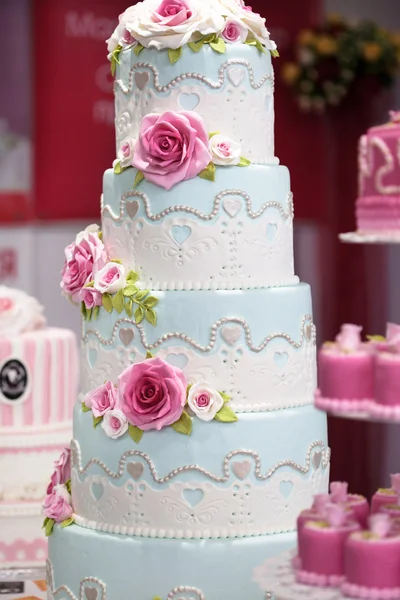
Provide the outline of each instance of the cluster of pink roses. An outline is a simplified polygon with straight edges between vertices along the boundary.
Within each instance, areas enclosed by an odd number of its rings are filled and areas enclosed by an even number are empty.
[[[377,336],[368,336],[368,342],[363,342],[361,334],[362,332],[362,327],[354,324],[343,324],[339,333],[336,337],[334,346],[341,352],[346,353],[350,353],[365,350],[372,352],[379,351],[395,353],[400,353],[400,326],[393,323],[387,323],[385,337]]]
[[[84,302],[85,306],[89,310],[102,305],[102,294],[107,293],[113,294],[126,287],[126,274],[124,266],[116,262],[110,261],[100,235],[98,225],[90,225],[83,232],[79,233],[75,241],[65,249],[65,261],[62,273],[61,290],[75,303]]]
[[[65,448],[61,454],[60,458],[55,463],[55,469],[53,473],[47,490],[47,494],[43,504],[43,513],[46,518],[45,524],[46,532],[50,533],[55,523],[62,523],[71,519],[73,515],[73,511],[71,503],[71,497],[69,488],[71,476],[70,448]],[[47,527],[48,522],[50,526],[49,531]]]
[[[185,409],[186,404],[200,420],[209,421],[220,416],[224,422],[232,422],[237,420],[236,415],[224,404],[230,399],[202,382],[189,387],[182,370],[159,358],[151,358],[143,362],[131,365],[119,376],[117,387],[109,381],[86,395],[83,405],[84,410],[91,410],[96,424],[100,423],[108,437],[115,439],[123,435],[132,427],[141,432],[161,429],[178,423],[183,417],[186,422],[191,420]],[[178,429],[182,433],[190,434],[191,427]]]

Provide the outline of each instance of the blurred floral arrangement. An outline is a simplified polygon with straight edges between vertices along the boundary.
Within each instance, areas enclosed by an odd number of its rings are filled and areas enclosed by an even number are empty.
[[[295,51],[296,61],[284,63],[281,74],[283,81],[292,89],[300,108],[304,111],[322,113],[329,106],[337,106],[359,82],[367,82],[372,87],[379,88],[391,85],[400,70],[400,34],[392,33],[373,22],[367,21],[351,24],[338,15],[331,15],[322,26],[312,29],[302,30],[297,37]]]

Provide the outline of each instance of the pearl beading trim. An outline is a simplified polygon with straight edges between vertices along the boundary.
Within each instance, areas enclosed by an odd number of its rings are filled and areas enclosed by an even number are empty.
[[[182,598],[176,598],[177,595],[183,593],[192,593],[196,594],[197,598],[191,598],[188,600],[206,600],[206,598],[202,591],[196,588],[188,586],[178,586],[171,591],[167,596],[167,600],[186,600]]]
[[[308,474],[311,468],[311,457],[314,450],[318,448],[322,452],[321,463],[324,470],[329,465],[330,457],[330,449],[326,447],[323,441],[318,441],[311,443],[307,451],[306,457],[305,466],[301,466],[292,460],[284,460],[279,462],[267,472],[263,475],[261,465],[261,460],[258,453],[254,451],[244,450],[236,450],[229,453],[225,458],[223,462],[223,476],[218,476],[203,468],[197,465],[186,465],[173,470],[164,477],[159,477],[155,466],[149,455],[138,450],[132,450],[124,452],[120,459],[119,463],[118,472],[113,472],[102,460],[95,458],[92,459],[82,468],[82,458],[79,443],[75,440],[71,440],[71,458],[72,466],[75,467],[80,475],[85,475],[92,465],[97,465],[112,479],[117,480],[122,478],[125,472],[126,463],[128,458],[133,457],[138,457],[142,459],[147,463],[154,482],[158,484],[164,484],[179,476],[180,474],[190,472],[197,472],[218,483],[226,483],[231,478],[230,465],[232,458],[239,456],[246,456],[252,458],[255,463],[254,476],[260,481],[265,481],[269,479],[279,470],[284,467],[289,467],[303,475]]]
[[[231,323],[239,325],[242,327],[245,333],[246,344],[251,351],[258,353],[262,352],[273,339],[282,339],[286,341],[295,349],[300,349],[306,338],[316,346],[316,329],[313,323],[311,315],[305,315],[302,320],[300,335],[300,341],[296,342],[291,336],[283,332],[279,332],[268,335],[258,347],[253,344],[250,327],[245,319],[237,317],[227,317],[219,319],[211,328],[210,340],[209,344],[205,346],[197,342],[185,334],[177,332],[166,334],[151,344],[148,343],[143,326],[128,318],[124,318],[117,320],[113,328],[112,334],[109,339],[102,337],[98,330],[90,329],[85,333],[83,328],[82,335],[82,340],[85,344],[91,335],[95,336],[103,346],[110,346],[114,343],[118,329],[121,325],[125,324],[134,326],[139,332],[142,344],[146,350],[154,350],[162,346],[164,342],[173,339],[178,339],[185,342],[197,350],[204,353],[211,352],[215,346],[217,341],[217,331],[224,325]]]
[[[138,198],[142,200],[145,208],[146,217],[151,221],[156,222],[171,214],[181,212],[193,215],[206,222],[214,219],[218,213],[223,199],[228,196],[240,196],[245,202],[246,212],[250,219],[254,220],[262,216],[268,209],[273,208],[277,209],[284,220],[294,217],[293,193],[289,192],[287,198],[287,209],[285,210],[281,203],[274,201],[264,203],[258,212],[253,212],[252,207],[252,202],[250,197],[244,190],[225,190],[216,196],[211,213],[205,214],[197,209],[183,205],[177,205],[169,207],[157,214],[152,213],[149,198],[144,194],[137,191],[126,192],[121,198],[119,212],[118,216],[109,205],[104,206],[104,200],[102,195],[101,208],[102,217],[107,215],[116,223],[122,223],[126,217],[130,217],[126,213],[126,201],[132,198]]]
[[[9,502],[5,502],[0,504],[0,518],[5,518],[30,517],[30,516],[34,517],[42,515],[42,502],[33,503],[35,502],[21,502],[13,504]]]
[[[128,83],[128,87],[123,83],[121,79],[116,79],[114,86],[116,92],[119,87],[123,94],[127,95],[131,93],[133,89],[134,77],[134,73],[139,70],[147,69],[151,71],[153,75],[153,85],[157,92],[161,93],[165,93],[169,91],[178,84],[188,80],[196,80],[215,90],[221,89],[225,81],[225,74],[228,69],[233,66],[241,66],[248,70],[250,86],[255,90],[260,89],[266,82],[270,83],[271,87],[274,88],[274,76],[266,74],[261,78],[259,82],[256,82],[254,72],[250,62],[243,59],[236,59],[228,61],[221,66],[218,72],[218,81],[214,82],[210,79],[197,73],[185,73],[175,78],[164,86],[160,85],[159,73],[156,67],[149,63],[143,62],[139,62],[132,66],[129,72]]]
[[[54,598],[60,594],[63,593],[68,596],[71,600],[88,600],[88,596],[86,594],[87,584],[94,584],[100,588],[100,596],[99,591],[96,587],[97,594],[94,600],[106,600],[106,586],[100,579],[93,577],[86,577],[80,582],[79,599],[77,599],[71,590],[65,585],[59,586],[55,591],[54,586],[54,572],[52,563],[47,559],[46,566],[46,576],[48,587]]]

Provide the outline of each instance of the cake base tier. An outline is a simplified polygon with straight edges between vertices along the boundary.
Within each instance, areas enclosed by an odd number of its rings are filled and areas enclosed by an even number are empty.
[[[187,541],[142,539],[111,535],[83,529],[75,525],[64,530],[57,526],[49,540],[48,584],[50,592],[48,598],[58,597],[57,590],[62,587],[63,594],[72,600],[83,600],[89,597],[84,590],[95,589],[90,597],[106,600],[150,600],[155,597],[165,600],[191,599],[202,600],[264,600],[265,593],[254,579],[254,571],[269,558],[276,556],[294,547],[296,542],[295,534],[284,534],[247,539],[223,540],[191,540]]]
[[[42,507],[40,502],[28,502],[12,503],[0,502],[0,569],[41,567],[45,564],[47,553],[47,542],[42,531],[42,524],[43,520],[42,511]]]

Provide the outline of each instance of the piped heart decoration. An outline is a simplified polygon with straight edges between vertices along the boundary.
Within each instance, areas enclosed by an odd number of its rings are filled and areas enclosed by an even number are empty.
[[[182,370],[186,367],[189,361],[189,359],[183,354],[171,354],[167,355],[166,360],[169,364],[178,368]]]
[[[98,590],[95,588],[85,588],[85,595],[87,600],[97,600],[98,596]]]
[[[286,499],[288,499],[292,492],[294,485],[292,481],[288,480],[284,481],[281,481],[280,486],[280,492],[282,496]]]
[[[91,486],[91,492],[93,497],[96,501],[100,500],[104,493],[104,487],[101,483],[97,483],[93,482]]]
[[[274,357],[274,361],[276,365],[280,370],[284,369],[288,361],[289,357],[287,353],[285,352],[275,352]]]
[[[139,210],[139,203],[136,201],[128,201],[130,202],[126,202],[125,206],[126,212],[127,213],[129,217],[133,219],[137,214]]]
[[[229,199],[225,199],[223,203],[223,207],[226,213],[232,218],[234,218],[239,212],[241,208],[242,204],[240,200],[232,198],[227,198]]]
[[[183,496],[188,505],[193,508],[199,504],[202,500],[204,496],[204,491],[200,489],[184,489],[183,492]]]
[[[137,481],[142,475],[144,471],[144,466],[142,463],[138,462],[129,462],[127,465],[127,469],[128,473],[132,476],[133,479]]]
[[[136,72],[135,75],[135,83],[139,90],[143,90],[149,81],[150,77],[148,72]]]
[[[316,470],[318,470],[321,464],[322,460],[322,452],[318,451],[320,452],[315,452],[313,456],[313,464]]]
[[[182,93],[179,97],[179,103],[181,107],[185,110],[190,111],[192,111],[196,109],[200,102],[200,98],[197,94],[193,93]]]
[[[97,361],[98,357],[98,351],[94,348],[90,348],[88,351],[88,357],[89,363],[92,368],[94,367]]]
[[[134,331],[131,329],[120,329],[119,334],[120,339],[125,346],[128,347],[131,342],[133,341],[134,337]]]
[[[272,244],[275,240],[277,236],[278,230],[278,229],[277,225],[273,223],[268,223],[266,231],[267,241]]]
[[[228,78],[232,84],[236,87],[240,87],[239,86],[242,82],[244,78],[245,74],[244,70],[240,67],[230,67],[227,72]]]
[[[191,234],[191,230],[189,226],[183,225],[184,226],[176,225],[171,228],[171,235],[173,240],[180,246],[181,246],[187,241]]]
[[[226,341],[225,342],[232,346],[239,340],[241,335],[241,331],[240,327],[236,326],[224,326],[221,331],[222,338]]]
[[[247,460],[243,461],[238,461],[233,463],[232,468],[232,469],[234,473],[238,479],[243,480],[247,477],[250,472],[251,468],[251,462]]]

